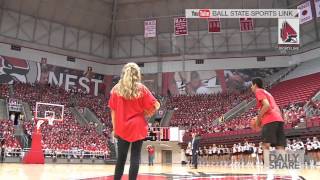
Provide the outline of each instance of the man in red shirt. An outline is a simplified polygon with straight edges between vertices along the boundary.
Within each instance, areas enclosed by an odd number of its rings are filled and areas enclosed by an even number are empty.
[[[286,145],[286,138],[284,132],[284,121],[282,117],[281,112],[272,95],[263,88],[263,81],[259,78],[254,78],[252,82],[251,90],[255,95],[259,112],[258,116],[256,118],[256,122],[258,127],[262,127],[262,134],[263,146],[264,152],[268,151],[271,145],[272,146],[277,148],[275,149],[279,149],[283,150]]]
[[[148,146],[147,147],[148,152],[149,166],[153,166],[154,155],[154,151],[155,151],[153,146],[150,145]]]

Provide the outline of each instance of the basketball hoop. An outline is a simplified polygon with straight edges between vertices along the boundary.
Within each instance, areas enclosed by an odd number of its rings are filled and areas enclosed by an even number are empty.
[[[58,121],[59,122],[63,121],[64,109],[64,105],[48,103],[36,102],[35,117],[35,119],[39,120],[43,120],[48,122],[48,125],[53,125],[54,121]]]

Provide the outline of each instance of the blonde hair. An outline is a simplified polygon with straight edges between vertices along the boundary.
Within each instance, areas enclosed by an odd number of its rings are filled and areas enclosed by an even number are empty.
[[[115,90],[118,94],[126,99],[131,99],[138,98],[140,95],[139,85],[141,81],[141,72],[139,66],[135,63],[131,63],[128,63],[123,67],[120,80],[119,81],[115,87]]]

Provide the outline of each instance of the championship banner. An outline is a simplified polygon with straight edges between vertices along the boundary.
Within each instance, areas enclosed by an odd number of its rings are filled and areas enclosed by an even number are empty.
[[[318,17],[320,17],[320,0],[314,0],[315,5],[316,15]]]
[[[303,24],[312,20],[313,18],[312,14],[311,5],[310,1],[308,1],[298,6],[297,7],[298,11],[299,9],[299,14],[300,24]]]
[[[251,18],[240,18],[240,32],[245,32],[252,31],[254,30],[253,23],[253,19]]]
[[[147,20],[149,21],[144,21],[144,36],[145,38],[149,38],[156,37],[156,20]]]
[[[179,18],[174,18],[174,31],[176,36],[188,35],[187,19],[186,17],[177,17]]]
[[[221,32],[221,22],[219,18],[209,18],[208,21],[208,32],[211,33],[217,33]]]

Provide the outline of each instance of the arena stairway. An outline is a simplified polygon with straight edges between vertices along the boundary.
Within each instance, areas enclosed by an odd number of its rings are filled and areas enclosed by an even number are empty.
[[[26,148],[30,148],[31,144],[31,138],[26,134],[23,126],[21,121],[19,121],[19,125],[14,126],[14,135],[15,137],[18,141],[19,142],[22,149]]]
[[[7,104],[5,99],[0,99],[0,119],[9,119],[7,111]]]
[[[25,119],[25,120],[30,121],[32,120],[32,113],[31,108],[29,104],[25,102],[22,102],[22,108],[23,106],[25,117],[24,115]]]
[[[88,108],[82,108],[80,111],[80,108],[76,107],[70,107],[70,110],[78,122],[82,125],[87,125],[91,123],[96,124],[97,124],[96,129],[96,130],[100,135],[103,131],[104,128],[105,130],[105,126],[93,112]]]
[[[306,111],[306,117],[309,118],[310,118],[315,115],[312,113],[312,109],[313,109],[312,107],[307,104],[309,103],[306,103],[304,107],[305,113]],[[311,100],[316,101],[316,100],[320,100],[320,89],[311,99]]]
[[[226,121],[230,120],[243,113],[250,109],[250,108],[254,106],[254,102],[251,100],[252,101],[245,100],[243,101],[235,107],[230,110],[226,113],[224,115],[224,121]],[[217,124],[220,119],[219,118],[214,121],[217,122]]]
[[[264,80],[269,88],[271,86],[275,84],[276,84],[284,79],[290,74],[292,74],[290,73],[296,70],[296,69],[302,65],[303,64],[298,64],[296,65],[291,66],[287,68],[285,68],[283,69],[278,72],[275,73],[271,76],[266,77]]]
[[[174,113],[174,110],[166,110],[161,121],[160,126],[163,127],[168,127],[170,125],[170,121]]]
[[[95,123],[97,124],[96,128],[97,132],[101,134],[104,131],[102,130],[106,128],[105,127],[104,123],[102,123],[95,113],[91,110],[88,108],[84,108],[84,110],[83,115],[86,120],[90,123],[91,122],[95,124]]]
[[[116,151],[114,143],[113,143],[110,141],[108,141],[108,146],[110,150],[110,159],[105,163],[110,164],[115,164],[116,162]]]
[[[83,115],[76,107],[69,107],[70,111],[74,116],[76,120],[80,125],[84,126],[88,124],[89,124],[89,122]]]
[[[14,97],[14,89],[13,84],[9,84],[8,88],[9,87],[8,89],[9,91],[9,97]]]
[[[239,116],[246,112],[251,108],[255,106],[255,99],[250,99],[252,100],[245,100],[240,103],[235,107],[230,110],[223,115],[225,121],[231,120],[238,116]],[[299,67],[299,65],[296,65],[283,69],[276,73],[271,76],[267,77],[264,81],[266,82],[268,87],[270,87],[276,83],[281,81],[283,79],[290,73],[294,71],[295,69]],[[216,118],[218,119],[214,120],[215,123],[218,123],[220,118]]]

